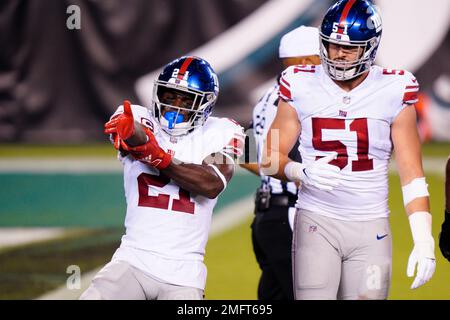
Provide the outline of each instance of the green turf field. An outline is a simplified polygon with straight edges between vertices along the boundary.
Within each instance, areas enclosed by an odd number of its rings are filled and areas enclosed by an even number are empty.
[[[97,228],[61,239],[0,251],[0,299],[34,298],[65,283],[67,277],[66,267],[71,264],[81,265],[83,270],[89,270],[107,263],[119,242],[124,209],[123,185],[121,173],[95,174],[46,174],[0,173],[0,227],[23,226],[42,226],[93,227]],[[393,235],[393,275],[390,299],[450,299],[450,263],[443,259],[437,246],[438,231],[442,222],[444,201],[443,187],[444,181],[442,173],[426,173],[431,195],[431,208],[434,216],[433,229],[436,242],[437,272],[429,283],[414,291],[408,289],[413,280],[406,277],[406,265],[408,256],[412,248],[412,241],[407,218],[404,213],[398,176],[390,175],[390,192],[391,224]],[[255,299],[258,280],[260,272],[254,257],[250,237],[250,219],[237,227],[210,239],[206,253],[206,262],[208,269],[208,278],[206,292],[206,299]],[[22,157],[29,158],[102,157],[112,158],[116,155],[110,146],[102,144],[89,146],[22,146],[0,145],[0,158]],[[236,175],[218,203],[218,210],[237,200],[251,195],[257,184],[257,179],[248,175]],[[424,146],[424,155],[445,159],[450,153],[450,144],[433,144]]]
[[[391,210],[391,226],[393,234],[393,278],[390,297],[392,299],[450,299],[450,263],[442,256],[438,247],[438,235],[444,216],[444,176],[427,175],[427,182],[429,185],[431,211],[433,215],[433,235],[436,242],[436,256],[437,264],[436,271],[430,282],[426,285],[413,291],[409,289],[413,279],[406,276],[406,267],[409,255],[412,249],[413,244],[408,220],[404,212],[402,201],[400,184],[398,176],[390,176],[390,199],[389,203]]]
[[[68,265],[78,265],[82,271],[92,270],[110,260],[115,250],[120,243],[120,236],[123,231],[122,229],[103,229],[101,230],[81,230],[56,241],[48,241],[7,250],[0,251],[0,299],[33,299],[64,284],[69,276],[66,272]]]

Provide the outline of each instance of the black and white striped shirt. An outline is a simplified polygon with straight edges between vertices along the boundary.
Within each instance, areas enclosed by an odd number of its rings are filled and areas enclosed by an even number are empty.
[[[279,85],[277,84],[269,89],[254,107],[253,112],[252,126],[257,150],[262,150],[267,133],[276,115],[279,98],[278,95]],[[287,183],[275,178],[262,175],[261,176],[262,183],[269,185],[273,194],[279,194],[287,192],[297,195],[297,186],[292,182]],[[299,143],[298,141],[289,154],[289,157],[293,160],[301,162],[300,154],[298,150]],[[261,157],[257,156],[259,166],[260,165]]]

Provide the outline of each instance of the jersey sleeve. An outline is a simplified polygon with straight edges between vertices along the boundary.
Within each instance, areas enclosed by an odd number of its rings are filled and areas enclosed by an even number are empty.
[[[418,96],[420,88],[419,82],[413,74],[407,71],[404,71],[404,74],[398,74],[399,82],[398,95],[395,103],[396,107],[394,112],[393,119],[397,117],[399,113],[407,107],[416,104],[418,101]]]
[[[238,124],[239,123],[233,123],[235,124],[234,129],[230,138],[226,145],[224,146],[220,152],[231,159],[233,162],[244,154],[245,140],[245,135],[243,127]]]
[[[230,160],[234,163],[237,159],[243,155],[245,143],[245,135],[243,127],[234,120],[226,118],[216,118],[212,119],[210,118],[206,129],[204,133],[203,142],[203,159],[213,154],[220,154]],[[223,161],[229,162],[225,158]]]
[[[404,87],[402,101],[403,104],[409,105],[416,104],[418,101],[418,93],[420,89],[420,86],[417,80],[414,76],[414,75],[408,72],[407,71]]]
[[[294,68],[291,66],[286,69],[281,75],[279,82],[279,89],[278,94],[280,98],[287,102],[292,102],[293,100],[291,88],[291,84],[293,72]]]

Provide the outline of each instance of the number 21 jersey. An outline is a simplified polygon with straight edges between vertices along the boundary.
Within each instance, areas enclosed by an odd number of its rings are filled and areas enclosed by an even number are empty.
[[[115,259],[124,260],[154,277],[173,284],[204,289],[206,278],[206,267],[202,264],[211,223],[212,212],[217,200],[194,194],[182,188],[158,170],[134,159],[131,155],[119,156],[124,168],[124,185],[127,207],[125,222],[126,232],[122,239],[121,246],[114,256]],[[221,153],[231,157],[241,155],[245,135],[241,126],[229,119],[223,118],[209,117],[203,126],[180,138],[171,137],[162,130],[146,108],[138,105],[131,105],[134,119],[151,129],[161,148],[173,155],[175,161],[181,161],[185,163],[199,164],[212,153]],[[123,112],[122,105],[114,115]]]
[[[202,260],[210,226],[212,211],[218,199],[209,199],[200,195],[193,194],[177,185],[174,181],[160,173],[157,169],[135,160],[130,155],[121,159],[124,166],[124,184],[127,203],[127,213],[125,221],[126,234],[122,239],[122,244],[128,245],[150,251],[167,258],[191,260]],[[179,138],[171,137],[162,130],[146,108],[133,104],[132,109],[134,118],[150,128],[159,144],[166,152],[172,153],[175,161],[181,161],[185,163],[200,164],[210,154],[218,152],[240,152],[240,150],[229,150],[235,139],[244,139],[242,127],[228,119],[223,118],[209,117],[203,126],[186,135]]]

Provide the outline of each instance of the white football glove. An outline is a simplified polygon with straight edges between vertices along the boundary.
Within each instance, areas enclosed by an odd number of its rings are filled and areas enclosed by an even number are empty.
[[[296,162],[290,162],[286,165],[285,170],[286,177],[292,181],[299,181],[303,184],[311,186],[321,190],[330,191],[340,184],[341,175],[338,166],[330,165],[329,162],[337,158],[337,152],[333,152],[333,153],[309,164],[304,164]]]
[[[411,289],[415,289],[421,286],[431,279],[434,273],[436,266],[434,251],[434,240],[431,234],[431,215],[427,212],[415,212],[409,216],[410,224],[414,242],[414,247],[409,257],[407,267],[407,276],[410,277],[414,276],[416,265],[417,263],[417,271],[416,276],[411,286]]]

